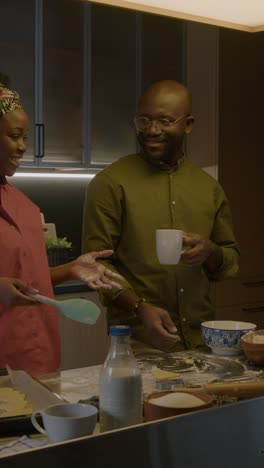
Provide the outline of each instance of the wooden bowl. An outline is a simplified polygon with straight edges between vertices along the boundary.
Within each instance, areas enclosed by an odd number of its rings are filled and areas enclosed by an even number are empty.
[[[187,390],[177,390],[173,391],[154,392],[144,397],[144,417],[145,421],[153,421],[192,412],[202,410],[206,408],[210,407],[214,405],[214,399],[209,395],[205,392],[198,390]],[[174,393],[187,393],[198,398],[204,402],[201,406],[189,407],[191,406],[183,407],[168,407],[160,406],[157,404],[153,404],[150,400]]]
[[[242,348],[248,360],[252,362],[257,365],[264,365],[264,343],[254,343],[255,336],[256,337],[263,337],[264,340],[264,330],[256,330],[258,331],[253,331],[246,334],[241,338],[241,342]]]

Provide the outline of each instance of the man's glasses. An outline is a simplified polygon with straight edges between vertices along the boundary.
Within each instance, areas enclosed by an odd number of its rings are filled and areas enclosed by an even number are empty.
[[[162,118],[152,119],[148,117],[144,116],[137,116],[134,118],[134,122],[137,129],[143,131],[148,130],[155,121],[156,128],[157,127],[161,130],[165,130],[188,116],[188,114],[185,114],[181,116],[174,120],[170,120],[169,118]]]

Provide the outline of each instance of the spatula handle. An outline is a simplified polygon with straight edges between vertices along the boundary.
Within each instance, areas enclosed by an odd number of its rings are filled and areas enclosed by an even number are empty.
[[[45,296],[38,294],[28,294],[29,296],[38,301],[42,303],[44,303],[50,305],[57,306],[57,301],[53,299],[46,296]]]

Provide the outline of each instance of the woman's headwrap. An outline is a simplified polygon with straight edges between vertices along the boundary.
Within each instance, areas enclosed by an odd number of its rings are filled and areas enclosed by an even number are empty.
[[[18,93],[7,88],[1,83],[0,84],[0,118],[4,116],[6,114],[14,110],[22,107]]]

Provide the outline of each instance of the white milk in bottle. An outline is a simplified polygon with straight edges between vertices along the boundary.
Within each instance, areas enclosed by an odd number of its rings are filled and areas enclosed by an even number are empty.
[[[129,342],[130,330],[130,326],[114,326],[110,328],[111,342],[109,352],[101,370],[99,380],[100,416],[100,431],[102,432],[142,423],[142,383],[141,374],[136,360],[134,356]]]

